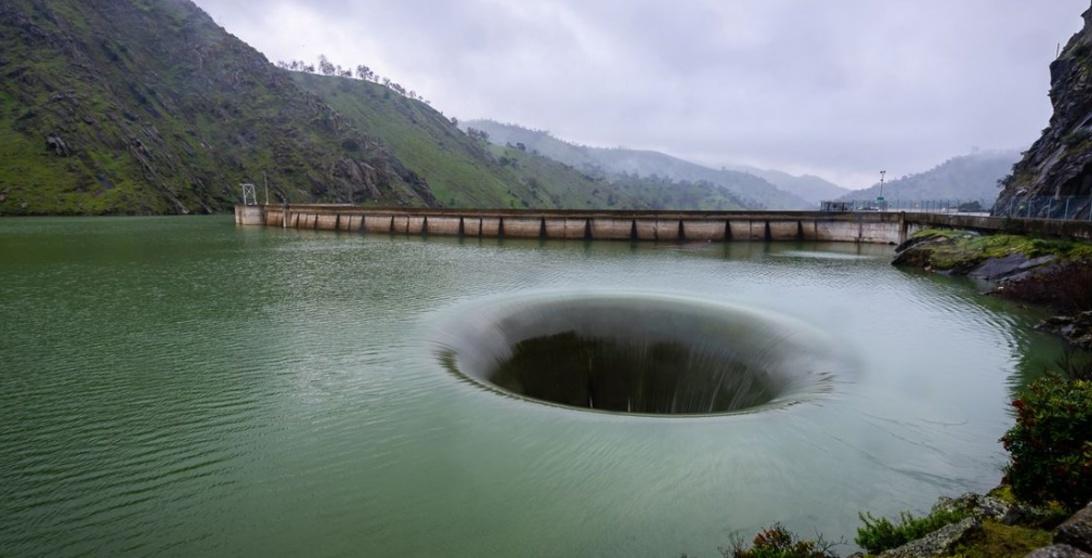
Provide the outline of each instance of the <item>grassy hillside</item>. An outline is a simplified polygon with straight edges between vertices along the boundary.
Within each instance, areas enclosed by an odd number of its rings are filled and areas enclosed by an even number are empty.
[[[404,97],[379,84],[361,80],[285,71],[301,88],[318,96],[355,125],[372,133],[401,160],[427,179],[429,185],[439,202],[447,207],[523,207],[523,201],[532,199],[529,191],[514,174],[506,171],[481,143],[471,139],[440,113],[422,102]]]
[[[370,131],[400,160],[426,178],[439,203],[449,207],[636,209],[651,208],[722,209],[739,208],[741,203],[728,193],[713,187],[669,182],[632,180],[623,187],[597,173],[589,173],[538,154],[480,141],[467,135],[446,117],[425,103],[398,95],[386,87],[367,81],[297,72],[287,72],[300,87],[318,96],[356,126]]]
[[[575,145],[556,138],[547,133],[487,120],[475,120],[464,123],[466,127],[484,131],[494,143],[501,145],[522,144],[528,149],[587,172],[599,172],[611,175],[633,175],[652,178],[659,177],[696,184],[704,183],[725,188],[733,198],[738,200],[747,208],[811,209],[813,204],[793,194],[779,189],[760,177],[732,170],[717,170],[654,151],[619,148],[599,148]]]
[[[436,204],[425,182],[315,96],[306,93],[256,51],[227,33],[188,0],[5,0],[0,3],[0,199],[0,214],[188,213],[224,210],[238,198],[238,182],[269,180],[273,188],[293,200],[418,204]]]

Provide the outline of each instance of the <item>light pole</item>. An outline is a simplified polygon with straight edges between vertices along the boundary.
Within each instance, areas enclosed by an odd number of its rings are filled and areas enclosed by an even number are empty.
[[[877,199],[881,211],[885,210],[886,208],[885,200],[883,190],[885,180],[886,170],[880,170],[881,178],[879,185],[879,196]]]

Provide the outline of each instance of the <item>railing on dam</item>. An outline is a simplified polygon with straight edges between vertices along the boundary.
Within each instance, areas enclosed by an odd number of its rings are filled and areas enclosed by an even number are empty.
[[[1092,223],[947,214],[892,212],[753,211],[561,210],[493,210],[406,208],[370,208],[348,205],[292,204],[288,205],[238,205],[235,209],[236,224],[287,228],[340,231],[364,234],[397,234],[500,238],[526,238],[586,240],[677,241],[788,240],[806,240],[878,243],[900,243],[919,228],[936,226],[977,230],[985,232],[1001,231],[1092,239]]]
[[[880,202],[873,200],[848,200],[824,201],[819,204],[824,211],[852,212],[859,211],[874,211],[922,213],[959,214],[990,216],[992,208],[993,215],[1019,219],[1045,219],[1087,221],[1092,222],[1092,196],[1014,196],[1004,203],[994,204],[994,202],[980,199],[913,199],[909,200],[891,199]]]

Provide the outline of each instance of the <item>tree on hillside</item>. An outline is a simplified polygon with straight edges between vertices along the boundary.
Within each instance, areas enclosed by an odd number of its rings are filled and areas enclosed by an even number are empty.
[[[322,74],[328,76],[334,75],[337,69],[329,60],[325,55],[320,54],[319,59],[319,68]]]
[[[450,118],[450,123],[451,121],[452,126],[457,127],[459,123],[457,118],[453,116],[453,117]]]
[[[367,81],[371,79],[374,75],[371,69],[367,66],[361,64],[356,67],[356,75],[359,79]]]
[[[467,128],[467,134],[472,138],[478,140],[484,143],[488,143],[489,139],[489,135],[486,131],[473,128]]]

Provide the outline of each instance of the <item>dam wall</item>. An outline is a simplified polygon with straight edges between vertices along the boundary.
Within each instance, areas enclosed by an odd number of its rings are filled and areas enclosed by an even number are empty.
[[[480,238],[511,238],[577,240],[688,241],[805,240],[897,244],[921,228],[944,227],[991,232],[1005,232],[1092,239],[1092,223],[1038,219],[1014,219],[968,215],[890,212],[744,211],[612,211],[590,210],[480,210],[405,208],[366,208],[349,205],[236,205],[235,224],[299,229],[341,231],[350,233],[454,236]]]

